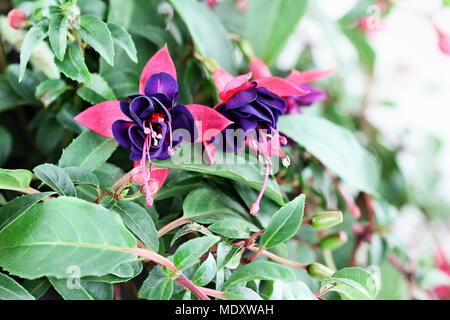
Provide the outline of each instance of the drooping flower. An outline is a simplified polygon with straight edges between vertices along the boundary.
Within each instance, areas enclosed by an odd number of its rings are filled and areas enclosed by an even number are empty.
[[[450,276],[450,261],[446,254],[445,254],[444,250],[442,246],[439,246],[436,250],[435,255],[436,267],[441,271],[446,274]],[[448,285],[441,285],[434,288],[434,290],[435,294],[441,299],[450,299],[450,286]]]
[[[282,97],[291,96],[302,96],[308,93],[285,79],[274,77],[267,77],[254,81],[249,81],[253,74],[250,73],[236,77],[221,69],[216,69],[213,74],[214,79],[221,102],[214,108],[233,122],[223,132],[223,151],[240,151],[245,147],[243,140],[235,142],[235,134],[239,129],[244,136],[245,142],[249,147],[257,152],[260,163],[265,161],[266,169],[265,176],[262,188],[258,197],[249,210],[253,216],[259,211],[259,204],[267,184],[271,165],[270,156],[274,154],[281,157],[284,165],[289,165],[289,159],[281,150],[281,144],[286,144],[286,139],[278,134],[276,129],[279,116],[283,114],[286,104]],[[210,150],[210,161],[214,162],[214,148],[217,144],[215,139],[214,143],[206,142],[205,147]]]
[[[289,82],[301,89],[308,92],[308,94],[300,96],[282,96],[286,102],[287,106],[285,110],[285,114],[294,114],[301,113],[301,107],[309,106],[316,102],[320,102],[326,100],[327,96],[326,92],[322,89],[312,85],[311,83],[326,77],[334,71],[334,67],[322,70],[310,70],[302,72],[293,69],[290,74],[286,79]],[[266,78],[271,77],[271,73],[267,66],[259,58],[253,58],[250,62],[250,69],[253,75],[253,78],[260,81]]]
[[[441,52],[447,55],[450,55],[450,34],[443,31],[438,27],[436,25],[435,29],[438,35],[438,45]]]
[[[12,9],[8,14],[6,18],[8,23],[12,28],[16,29],[20,29],[24,28],[27,24],[28,20],[26,15],[24,11],[20,9]]]
[[[173,154],[175,146],[183,141],[198,142],[211,139],[211,134],[216,134],[232,123],[219,113],[206,106],[200,105],[184,105],[176,103],[179,97],[176,71],[166,45],[149,60],[141,74],[139,86],[139,94],[131,95],[127,99],[119,101],[106,101],[91,107],[78,115],[75,120],[92,130],[106,137],[116,139],[121,146],[130,149],[129,159],[134,161],[135,168],[131,173],[131,180],[135,183],[142,185],[146,196],[146,202],[149,207],[153,204],[153,197],[165,181],[168,173],[168,169],[155,169],[151,159],[167,159]]]

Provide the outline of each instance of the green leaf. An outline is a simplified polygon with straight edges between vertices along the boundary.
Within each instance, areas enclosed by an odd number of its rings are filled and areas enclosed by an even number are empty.
[[[68,174],[62,169],[52,164],[44,164],[36,167],[33,170],[36,176],[59,194],[63,196],[71,196],[76,197],[77,193],[76,192],[75,187]]]
[[[81,28],[76,30],[84,41],[85,41],[101,55],[110,65],[114,65],[114,50],[113,41],[111,33],[106,24],[102,20],[95,16],[91,15],[82,15],[80,18],[80,24]]]
[[[50,276],[60,278],[67,278],[74,275],[74,268],[78,269],[80,278],[88,275],[101,276],[111,273],[121,263],[136,260],[136,255],[126,251],[135,248],[136,242],[132,234],[126,229],[118,215],[100,206],[75,198],[60,197],[43,202],[34,206],[0,233],[0,266],[7,271],[22,278],[33,279],[45,276]],[[22,259],[25,253],[29,259]],[[33,261],[32,266],[29,261]]]
[[[101,0],[77,0],[77,4],[80,9],[80,13],[81,12],[85,14],[91,14],[96,16],[100,18],[100,19],[104,19],[107,7],[106,3]]]
[[[35,138],[35,142],[36,146],[40,153],[44,154],[48,154],[52,152],[57,146],[63,137],[65,132],[64,128],[63,128],[52,114],[48,114],[50,115],[47,117],[39,124]]]
[[[443,0],[443,5],[446,6],[450,6],[450,0]]]
[[[25,37],[21,47],[20,60],[20,69],[19,82],[21,82],[24,76],[27,64],[30,58],[33,51],[37,46],[40,43],[47,37],[48,33],[48,20],[43,20],[33,26],[27,33]]]
[[[185,269],[195,264],[200,257],[209,250],[209,248],[219,241],[221,238],[214,236],[207,236],[190,240],[182,244],[177,250],[174,255],[173,261],[176,267],[180,270]]]
[[[14,280],[8,276],[0,272],[0,300],[35,300],[35,298],[24,288],[20,285]]]
[[[205,4],[195,0],[169,0],[186,25],[194,41],[197,51],[203,56],[215,59],[222,68],[232,73],[236,73],[236,68],[234,60],[233,46],[227,35],[227,32],[221,23],[211,10]]]
[[[12,150],[13,139],[11,135],[7,129],[2,126],[0,126],[0,147],[1,145],[0,152],[0,166],[4,164],[7,160]]]
[[[193,222],[190,223],[185,225],[179,229],[173,237],[170,243],[170,246],[173,246],[177,240],[181,238],[185,235],[190,233],[197,232],[207,236],[209,236],[213,235],[207,228],[197,223]]]
[[[225,295],[225,299],[230,300],[263,300],[259,294],[253,290],[249,288],[242,286],[236,286],[226,291]]]
[[[114,42],[124,50],[133,62],[137,63],[138,61],[137,56],[137,52],[133,41],[130,34],[121,26],[113,23],[108,23],[108,27],[110,31],[113,38]]]
[[[249,0],[249,6],[247,24],[247,37],[252,44],[256,54],[268,63],[272,63],[284,47],[288,39],[295,30],[300,20],[305,13],[308,5],[308,0]]]
[[[23,281],[22,286],[32,295],[37,299],[41,298],[48,290],[51,286],[51,285],[47,277],[37,278],[39,279],[29,280],[27,279]]]
[[[120,215],[127,228],[131,230],[144,244],[154,251],[158,251],[159,246],[159,242],[156,229],[153,221],[149,215],[146,210],[139,205],[130,201],[124,201],[122,202],[117,202],[114,208]]]
[[[106,138],[96,133],[89,130],[86,130],[81,134],[65,149],[64,149],[58,165],[61,167],[79,167],[88,170],[94,170],[102,166],[109,158],[118,146],[118,144],[115,140]]]
[[[79,281],[79,286],[74,280],[76,279],[58,279],[51,277],[49,277],[50,282],[57,292],[66,300],[113,300],[113,288],[111,284],[104,283],[98,282],[91,282],[83,280]]]
[[[98,179],[96,175],[90,171],[87,170],[83,168],[75,167],[65,167],[64,170],[68,175],[72,181],[75,185],[90,185],[94,187],[98,187],[100,184]]]
[[[154,297],[153,291],[154,292],[156,288],[156,284],[161,280],[163,279],[167,279],[167,275],[164,271],[163,267],[160,266],[160,265],[156,265],[151,271],[139,290],[138,295],[139,298],[144,299],[152,299],[152,297]],[[161,286],[160,284],[160,288],[161,290]]]
[[[68,49],[63,61],[55,60],[57,67],[69,78],[75,81],[82,83],[91,83],[91,76],[89,71],[86,65],[80,48],[77,42],[73,42],[73,43],[69,45]]]
[[[280,117],[278,126],[282,132],[315,156],[320,161],[333,173],[342,178],[345,182],[358,189],[367,193],[376,194],[380,178],[380,169],[377,162],[372,154],[362,147],[352,132],[325,119],[310,116],[300,115],[290,115]]]
[[[225,212],[231,213],[235,212],[239,212],[244,209],[238,207],[241,206],[233,200],[228,198],[219,190],[208,188],[201,188],[193,191],[188,194],[183,203],[183,217],[188,218],[197,217],[211,214],[215,214]]]
[[[5,77],[0,77],[0,101],[3,101],[0,105],[0,112],[6,111],[15,107],[23,104],[26,103],[26,102],[22,96],[15,93],[15,92],[10,85]]]
[[[115,100],[117,99],[114,93],[105,80],[98,74],[91,74],[91,80],[92,80],[90,84],[86,84],[77,90],[77,94],[85,100],[93,104],[97,104],[102,102],[106,100]]]
[[[305,203],[305,195],[300,195],[278,210],[273,216],[261,237],[260,245],[267,248],[272,248],[279,244],[288,240],[296,234],[301,225]]]
[[[282,265],[271,262],[265,261],[256,261],[249,264],[243,266],[234,271],[224,284],[224,290],[239,283],[245,282],[258,279],[265,280],[280,280],[293,281],[295,280],[295,276],[290,269]]]
[[[306,284],[300,281],[288,282],[278,281],[274,281],[273,290],[269,300],[317,300],[316,296],[313,294]]]
[[[27,195],[22,196],[14,199],[0,208],[0,232],[2,231],[32,207],[45,198],[53,194],[53,192],[48,192],[44,193],[38,193]]]
[[[103,282],[111,284],[120,283],[126,282],[134,278],[140,274],[143,270],[143,266],[141,262],[137,260],[129,262],[126,262],[119,265],[109,274],[104,276],[99,277],[91,276],[83,277],[82,280],[94,282]]]
[[[222,269],[226,266],[228,266],[233,262],[236,257],[242,253],[242,247],[238,246],[231,246],[231,245],[224,242],[220,242],[217,247],[217,270],[221,270]]]
[[[247,224],[243,223],[242,219],[238,219],[230,217],[231,218],[226,218],[215,222],[210,226],[208,228],[210,231],[228,238],[241,239],[250,238],[250,229]]]
[[[49,79],[41,83],[40,83],[36,89],[35,94],[36,98],[40,100],[46,107],[50,105],[53,102],[60,96],[67,91],[68,87],[64,81],[60,79]]]
[[[239,153],[228,153],[225,155],[216,149],[216,162],[214,166],[211,166],[202,162],[203,156],[202,152],[192,144],[184,144],[175,150],[175,154],[170,158],[166,160],[155,160],[154,165],[161,168],[178,169],[214,175],[242,182],[250,186],[255,189],[260,190],[264,180],[263,170],[256,160],[251,163],[244,158],[245,156]],[[284,201],[279,186],[274,178],[270,177],[265,191],[265,195],[273,200],[280,205],[284,205]],[[223,164],[218,160],[223,161]]]
[[[65,15],[61,13],[62,14],[53,14],[50,16],[49,31],[48,29],[49,34],[49,38],[50,44],[55,55],[60,61],[63,61],[66,50],[67,44],[67,31],[68,19]]]
[[[321,286],[321,291],[330,283],[335,283],[349,287],[349,289],[334,288],[335,290],[348,296],[349,294],[352,299],[354,298],[361,299],[363,296],[367,299],[375,299],[378,291],[377,286],[376,280],[370,273],[363,269],[358,267],[352,268],[345,268],[338,271],[334,273],[331,277],[326,279],[322,281]]]
[[[149,300],[169,300],[172,295],[173,289],[173,281],[169,277],[166,277],[159,279],[156,283],[153,289],[150,293],[148,297]]]
[[[35,73],[30,71],[26,73],[19,84],[20,67],[17,63],[8,65],[6,74],[11,88],[14,92],[16,94],[27,102],[35,104],[37,101],[34,94],[36,88],[43,79],[38,77]]]
[[[204,286],[208,284],[214,277],[216,273],[216,262],[212,254],[210,252],[207,259],[200,265],[200,266],[196,271],[192,279],[193,283],[199,286]]]
[[[17,191],[28,189],[32,177],[32,173],[30,171],[21,169],[17,170],[9,170],[0,168],[0,189],[3,189]]]

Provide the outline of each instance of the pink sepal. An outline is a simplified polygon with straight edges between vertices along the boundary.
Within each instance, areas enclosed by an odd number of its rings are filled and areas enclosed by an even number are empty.
[[[210,166],[214,165],[215,161],[215,147],[212,143],[208,141],[204,141],[203,143],[207,157],[208,157],[209,164]]]
[[[106,101],[93,106],[87,109],[81,113],[77,115],[74,119],[86,127],[99,134],[109,138],[114,138],[112,132],[112,124],[117,120],[124,120],[129,121],[130,119],[121,112],[120,105],[120,101]]]
[[[261,59],[257,58],[253,58],[250,62],[249,65],[251,73],[252,71],[253,79],[257,80],[266,77],[271,77],[272,75],[268,67],[267,66]]]
[[[226,128],[233,123],[233,122],[228,119],[218,112],[213,109],[203,105],[195,104],[187,105],[185,106],[191,113],[196,123],[197,127],[199,131],[199,138],[194,142],[208,141]]]
[[[335,70],[336,66],[336,64],[333,65],[333,66],[327,69],[315,69],[302,72],[296,70],[292,70],[290,74],[287,78],[288,81],[290,81],[296,85],[301,85],[306,83],[310,83],[324,78],[331,74]]]
[[[303,96],[309,93],[309,91],[302,90],[302,89],[295,85],[291,82],[285,79],[278,77],[268,77],[257,80],[258,87],[264,87],[270,91],[281,97],[296,96]]]
[[[450,34],[447,34],[443,32],[440,28],[436,27],[436,30],[438,34],[439,40],[439,48],[441,52],[447,55],[450,55]]]
[[[172,59],[167,48],[167,45],[164,45],[164,47],[158,51],[155,55],[153,55],[147,63],[142,72],[140,78],[139,89],[139,93],[144,94],[145,85],[147,81],[153,74],[163,72],[170,74],[174,79],[177,79],[176,70]]]

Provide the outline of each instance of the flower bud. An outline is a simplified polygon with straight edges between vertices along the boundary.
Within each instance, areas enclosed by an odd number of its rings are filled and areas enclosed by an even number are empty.
[[[331,277],[331,276],[334,272],[334,271],[323,265],[319,263],[312,263],[308,265],[307,269],[308,275],[319,280],[322,280]]]
[[[332,250],[336,249],[340,247],[347,242],[348,238],[346,233],[342,231],[337,233],[329,235],[324,238],[320,240],[319,245],[320,249],[325,249]]]
[[[20,9],[13,9],[8,13],[7,17],[7,21],[10,26],[15,29],[21,29],[27,25],[28,20],[26,15],[24,11]]]
[[[311,224],[313,228],[320,230],[327,229],[342,223],[343,219],[342,212],[338,211],[327,211],[321,213],[315,214],[312,218]]]

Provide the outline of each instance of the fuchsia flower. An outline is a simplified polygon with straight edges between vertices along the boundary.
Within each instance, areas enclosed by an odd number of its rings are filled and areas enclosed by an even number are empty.
[[[287,114],[296,114],[301,112],[301,107],[309,106],[315,102],[324,101],[327,97],[326,92],[317,87],[310,85],[310,83],[326,77],[333,72],[335,67],[323,70],[309,70],[304,72],[300,72],[296,70],[292,70],[290,74],[285,80],[302,90],[308,92],[308,94],[302,95],[286,95],[282,96],[286,103],[287,107],[284,112]],[[264,81],[271,78],[271,73],[267,66],[259,58],[253,58],[250,62],[250,69],[253,75],[253,78],[257,81]]]
[[[435,28],[438,35],[439,43],[438,41],[439,48],[441,52],[447,55],[450,55],[450,34],[447,34],[443,32],[440,28],[436,26]]]
[[[149,60],[141,74],[139,86],[139,94],[129,96],[126,100],[114,101],[106,101],[91,107],[78,115],[75,120],[97,133],[106,137],[116,139],[120,145],[130,150],[130,160],[134,161],[135,168],[131,173],[131,180],[142,186],[146,195],[146,202],[149,207],[153,205],[153,197],[165,181],[168,173],[168,169],[154,169],[151,159],[167,159],[174,153],[173,148],[183,141],[198,142],[208,140],[228,126],[231,122],[213,109],[202,105],[188,105],[176,104],[179,96],[176,71],[166,45]]]
[[[260,163],[265,160],[266,170],[263,186],[257,199],[250,209],[250,214],[255,215],[259,210],[259,204],[267,184],[271,166],[270,155],[276,155],[282,157],[284,165],[289,165],[289,159],[281,150],[281,144],[286,144],[286,138],[279,135],[276,129],[279,116],[283,114],[286,104],[282,97],[293,96],[303,96],[309,93],[282,78],[274,77],[265,77],[255,81],[249,81],[253,74],[250,73],[236,77],[221,69],[217,69],[213,74],[215,84],[219,92],[221,102],[214,108],[233,122],[224,130],[222,135],[214,137],[214,141],[205,141],[205,147],[210,157],[210,163],[214,163],[214,150],[220,144],[216,141],[222,142],[223,151],[242,151],[245,145],[235,141],[235,134],[241,130],[245,139],[245,144],[257,152]],[[222,141],[215,138],[222,138]]]
[[[8,13],[7,18],[7,22],[12,28],[16,29],[20,29],[26,26],[28,20],[26,15],[24,11],[20,9],[13,9]]]
[[[449,261],[447,256],[446,256],[442,247],[438,247],[436,250],[435,257],[436,265],[438,269],[439,269],[450,276],[450,261]],[[449,299],[450,297],[450,286],[446,285],[442,285],[435,288],[434,287],[434,291],[440,299]]]

